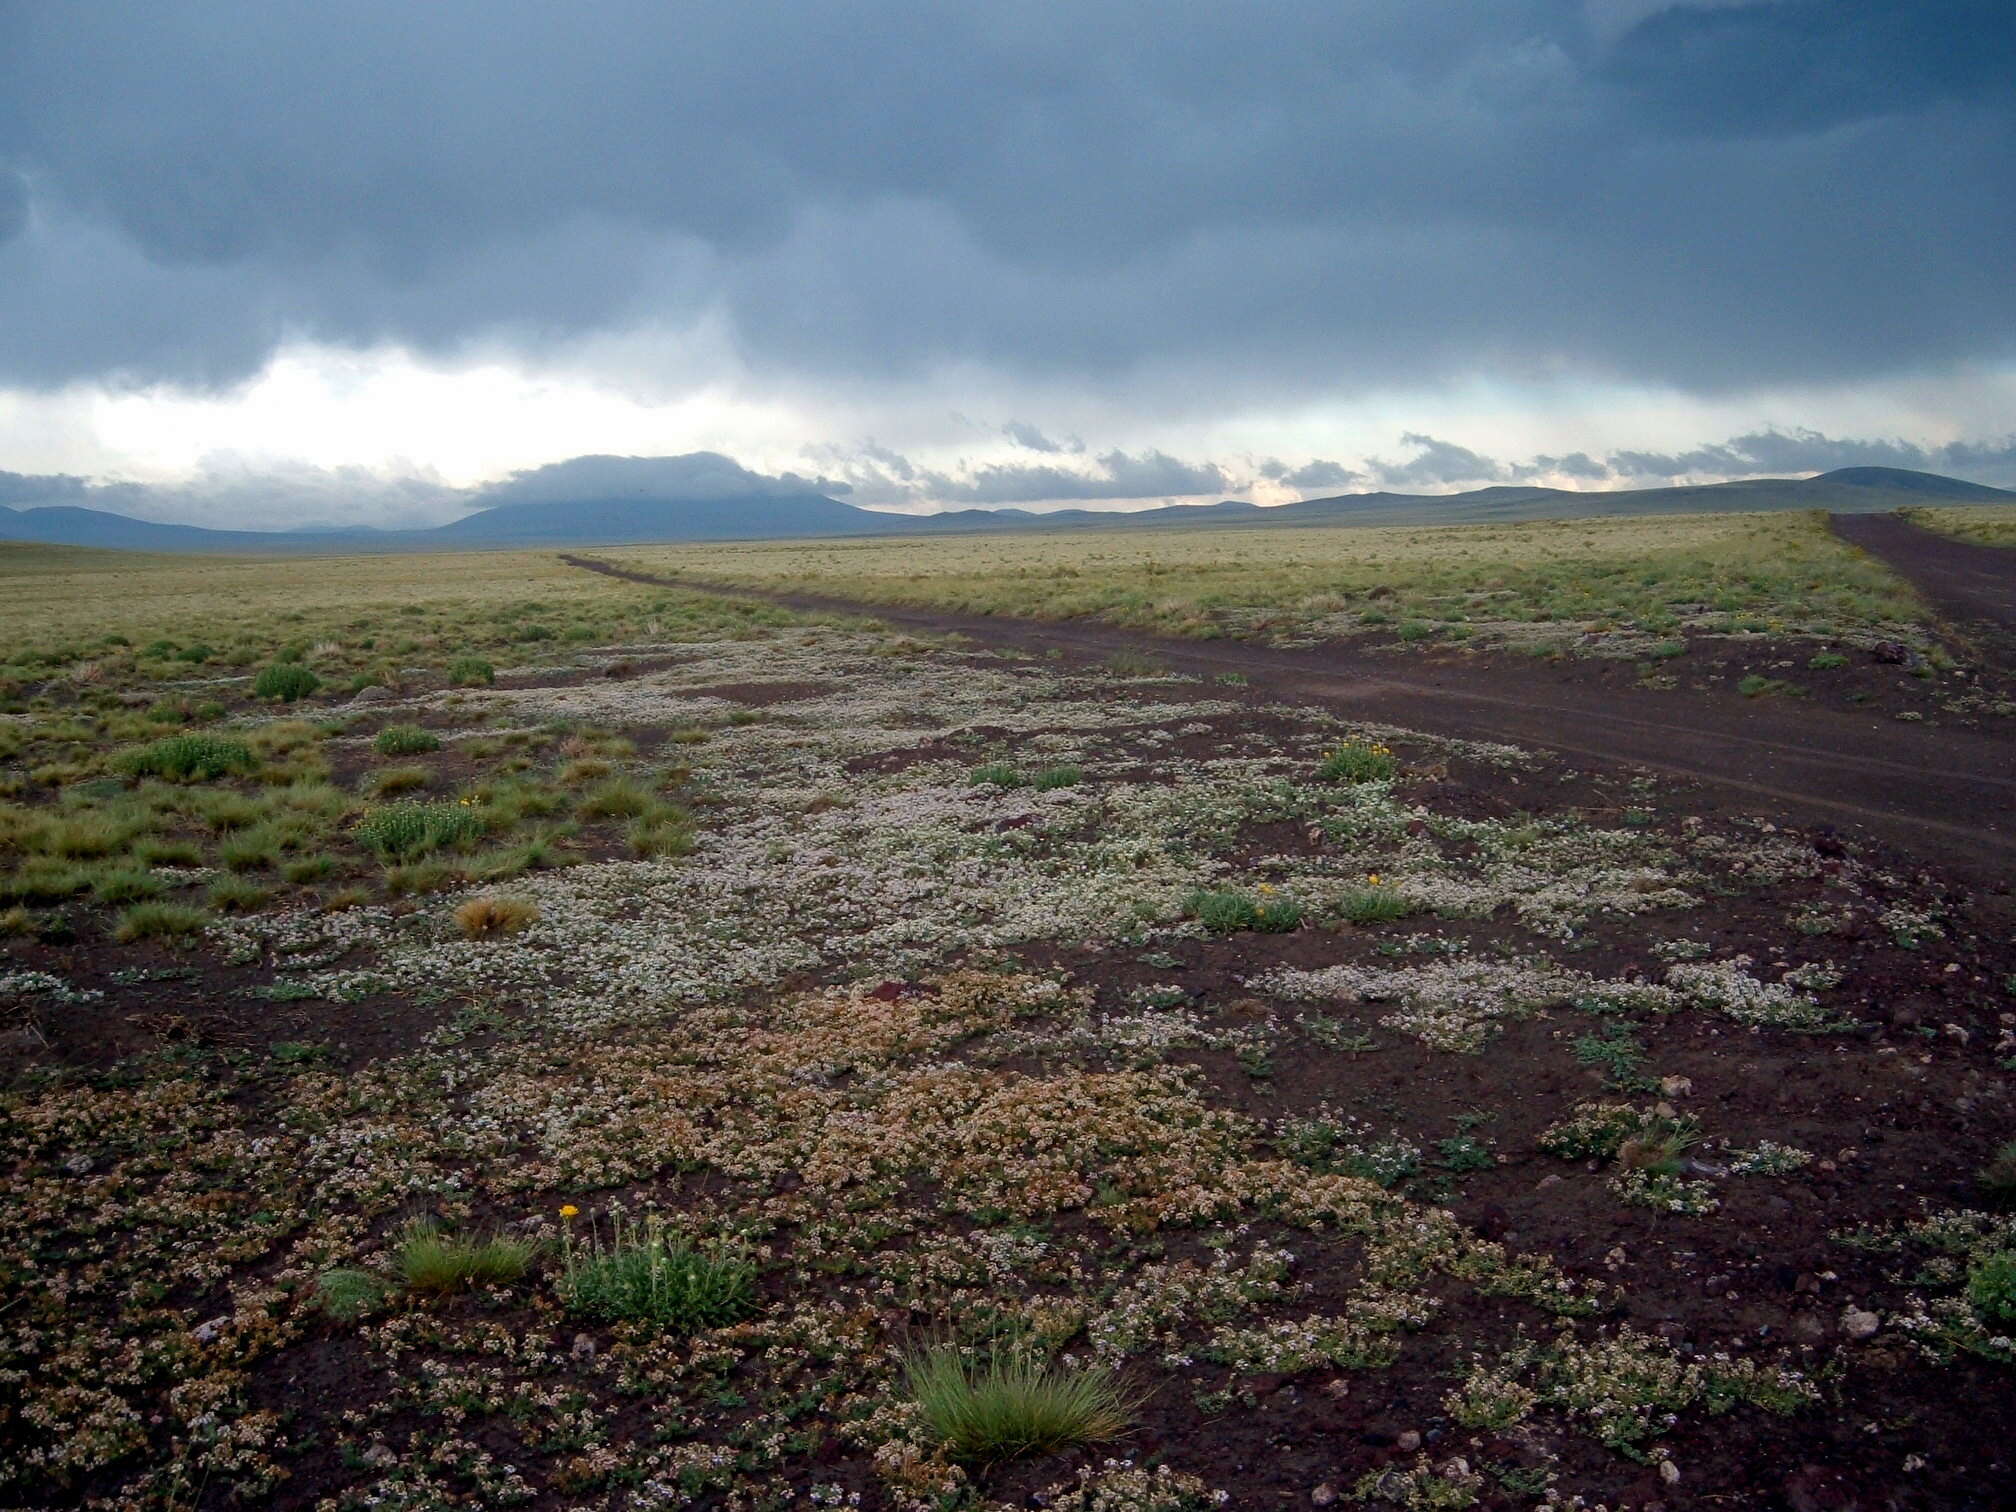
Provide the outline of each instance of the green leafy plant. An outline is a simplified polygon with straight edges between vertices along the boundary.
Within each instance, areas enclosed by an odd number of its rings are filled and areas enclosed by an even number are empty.
[[[1025,785],[1025,780],[1015,768],[1003,763],[991,763],[975,768],[970,775],[970,781],[974,786],[990,785],[1002,788],[1015,788]]]
[[[1397,763],[1389,748],[1379,742],[1351,741],[1331,751],[1317,770],[1322,780],[1355,784],[1360,783],[1391,780],[1397,773]]]
[[[1969,1267],[1967,1279],[1968,1298],[1981,1318],[1992,1326],[2016,1323],[2016,1248],[1992,1252],[1978,1259]]]
[[[1374,883],[1345,894],[1338,905],[1341,916],[1350,923],[1362,925],[1390,922],[1406,917],[1413,912],[1413,904],[1396,889],[1386,885]]]
[[[158,777],[178,781],[211,780],[235,773],[251,771],[258,761],[250,748],[240,741],[204,734],[182,734],[163,738],[123,754],[118,760],[119,768],[133,775]]]
[[[379,731],[373,742],[373,749],[381,755],[394,756],[420,754],[438,750],[441,742],[433,732],[414,725],[391,725]]]
[[[297,662],[275,662],[257,674],[253,686],[254,696],[284,702],[293,702],[312,695],[321,687],[321,680],[313,671]]]
[[[445,801],[407,801],[386,806],[367,813],[353,828],[358,840],[385,861],[415,859],[446,847],[462,844],[477,838],[483,831],[483,821],[468,803]]]
[[[1043,769],[1035,774],[1030,785],[1041,792],[1077,785],[1083,778],[1082,767],[1066,764]]]
[[[1185,911],[1214,933],[1231,933],[1244,931],[1285,932],[1297,928],[1302,921],[1303,909],[1291,899],[1264,895],[1257,897],[1239,890],[1200,890],[1189,895],[1185,902]]]
[[[570,1310],[587,1317],[652,1323],[670,1332],[690,1333],[734,1322],[755,1311],[754,1266],[737,1258],[705,1254],[678,1237],[669,1235],[655,1216],[638,1223],[617,1219],[606,1243],[594,1225],[578,1240],[569,1226],[564,1246],[563,1299]]]
[[[913,1357],[906,1363],[906,1383],[928,1429],[954,1459],[990,1464],[1019,1455],[1110,1441],[1129,1431],[1137,1405],[1112,1372],[1100,1367],[1072,1367],[1056,1364],[1028,1351],[1010,1350],[976,1361],[954,1346],[944,1344]]]

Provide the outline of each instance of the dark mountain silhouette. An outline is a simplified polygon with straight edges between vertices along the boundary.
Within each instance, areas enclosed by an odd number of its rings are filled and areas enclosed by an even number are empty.
[[[1147,526],[1433,525],[1647,514],[1792,509],[1871,513],[1936,502],[2016,504],[2016,492],[1911,470],[1873,467],[1843,469],[1806,479],[1764,479],[1663,488],[1588,492],[1502,484],[1445,496],[1382,492],[1339,495],[1268,508],[1238,501],[1156,507],[1137,511],[965,509],[926,515],[889,514],[843,503],[796,479],[763,479],[709,453],[684,458],[579,458],[529,473],[477,495],[499,501],[440,528],[405,530],[244,531],[157,522],[71,505],[0,509],[0,539],[150,551],[243,552],[359,552],[770,539],[1045,529],[1125,530]]]

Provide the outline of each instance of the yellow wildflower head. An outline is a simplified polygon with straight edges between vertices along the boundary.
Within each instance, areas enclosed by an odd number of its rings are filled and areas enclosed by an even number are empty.
[[[578,1215],[579,1211],[578,1207],[572,1204],[565,1204],[559,1208],[559,1215],[564,1219],[570,1219]]]

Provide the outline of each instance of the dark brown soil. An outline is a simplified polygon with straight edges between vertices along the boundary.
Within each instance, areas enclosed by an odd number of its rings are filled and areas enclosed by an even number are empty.
[[[1614,768],[1633,765],[1699,783],[1703,808],[1806,824],[1831,824],[1932,852],[1990,885],[2006,884],[2016,861],[2016,754],[2005,731],[1952,728],[1928,717],[1910,722],[1776,698],[1745,698],[1734,691],[1645,687],[1633,668],[1597,662],[1378,657],[1345,645],[1285,650],[1226,640],[1198,641],[1154,636],[1091,622],[1043,622],[708,586],[705,591],[742,594],[808,610],[849,610],[916,631],[964,634],[984,642],[1084,661],[1145,653],[1172,671],[1211,676],[1237,673],[1252,700],[1318,703],[1348,717],[1463,738],[1511,742]],[[570,564],[628,580],[687,589],[696,587],[569,554]]]

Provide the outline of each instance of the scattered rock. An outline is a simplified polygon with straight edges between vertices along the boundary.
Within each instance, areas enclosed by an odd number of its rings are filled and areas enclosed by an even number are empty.
[[[1338,1500],[1339,1492],[1335,1485],[1325,1482],[1312,1489],[1310,1496],[1311,1503],[1318,1507],[1328,1507]]]
[[[218,1317],[206,1321],[195,1328],[191,1336],[200,1344],[208,1344],[214,1342],[221,1334],[230,1319],[223,1317]]]
[[[349,705],[354,707],[388,703],[394,701],[394,695],[390,689],[373,684],[359,690],[349,699]]]
[[[1659,1084],[1662,1095],[1668,1098],[1684,1096],[1692,1091],[1693,1085],[1691,1079],[1684,1076],[1673,1075],[1662,1078]]]
[[[1400,1451],[1409,1453],[1419,1450],[1423,1441],[1422,1434],[1414,1430],[1407,1430],[1399,1434],[1395,1441],[1395,1445]]]
[[[1865,1505],[1841,1471],[1807,1463],[1788,1476],[1782,1486],[1783,1502],[1790,1512],[1862,1512]]]
[[[1542,1178],[1536,1185],[1535,1191],[1543,1191],[1562,1183],[1564,1178],[1557,1173],[1550,1173]]]
[[[1658,1471],[1660,1479],[1669,1486],[1678,1484],[1681,1479],[1681,1472],[1675,1462],[1670,1459],[1663,1459],[1659,1462]]]
[[[593,1338],[584,1333],[577,1333],[572,1342],[570,1353],[574,1359],[589,1359],[594,1357],[598,1349]]]
[[[71,1176],[80,1177],[89,1174],[93,1167],[93,1161],[89,1155],[79,1153],[71,1156],[62,1163],[62,1169]]]
[[[1850,1339],[1866,1339],[1878,1332],[1882,1326],[1880,1316],[1874,1312],[1851,1307],[1844,1310],[1841,1319],[1841,1325],[1844,1332]]]

